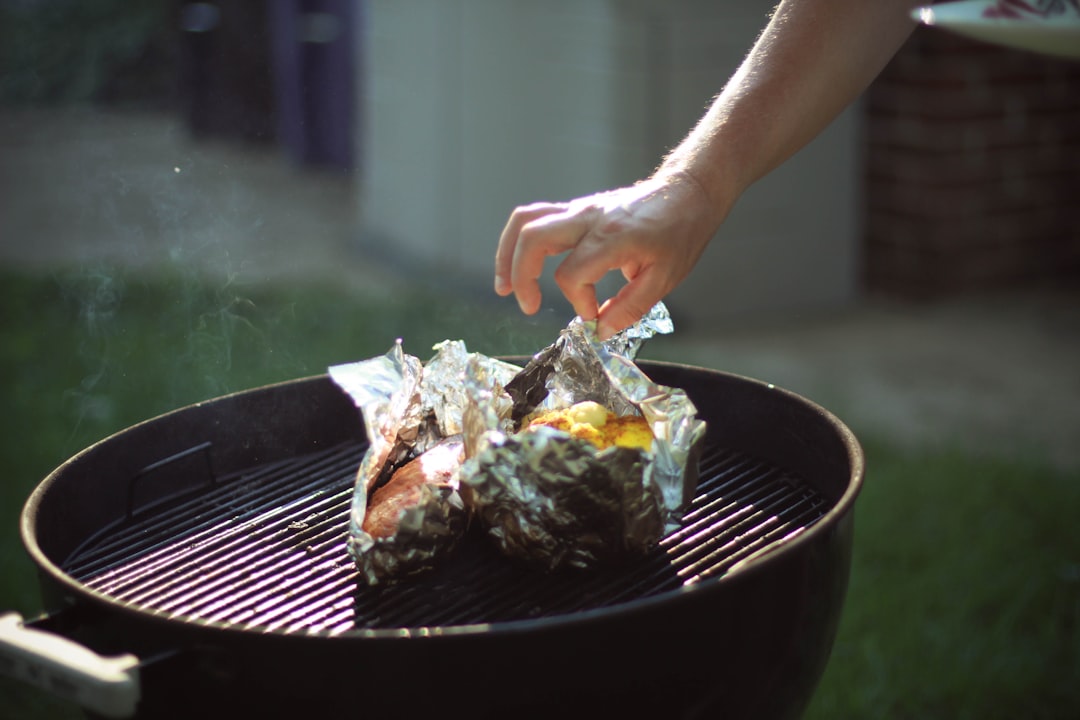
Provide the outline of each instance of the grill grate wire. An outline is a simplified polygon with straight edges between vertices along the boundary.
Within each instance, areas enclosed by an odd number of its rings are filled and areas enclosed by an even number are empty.
[[[338,635],[360,629],[447,626],[538,618],[609,606],[654,595],[725,574],[810,527],[829,510],[826,500],[798,477],[742,453],[714,446],[706,447],[699,464],[699,488],[678,529],[665,536],[652,554],[624,565],[583,573],[541,573],[504,559],[476,533],[470,533],[442,568],[395,586],[372,589],[361,584],[345,545],[354,474],[366,445],[346,443],[333,448],[225,476],[188,499],[142,514],[137,512],[98,533],[64,562],[64,570],[79,582],[121,603],[170,617],[268,632]]]

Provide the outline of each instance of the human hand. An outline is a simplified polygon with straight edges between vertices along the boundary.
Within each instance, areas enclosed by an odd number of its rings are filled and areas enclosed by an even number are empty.
[[[639,320],[690,273],[730,207],[719,207],[690,176],[682,172],[653,177],[638,184],[561,203],[538,203],[515,208],[501,235],[496,255],[495,290],[502,297],[514,293],[523,312],[532,315],[540,309],[541,293],[539,281],[546,257],[568,253],[555,270],[553,278],[582,320],[597,320],[598,335],[603,340]],[[609,271],[620,270],[627,282],[614,296],[598,306],[595,286]]]

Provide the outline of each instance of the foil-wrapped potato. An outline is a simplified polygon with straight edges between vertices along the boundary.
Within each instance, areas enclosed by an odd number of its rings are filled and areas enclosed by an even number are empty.
[[[386,540],[397,535],[403,524],[409,525],[409,513],[420,513],[432,505],[432,499],[456,492],[456,474],[463,460],[463,447],[460,439],[452,439],[430,449],[396,469],[385,484],[377,487],[370,495],[361,528],[376,540]],[[412,519],[412,524],[423,524],[423,518]],[[441,507],[442,503],[435,503],[434,507]]]
[[[671,332],[670,318],[660,302],[641,322],[602,344],[596,336],[595,325],[576,317],[553,344],[537,353],[505,387],[511,405],[510,428],[498,422],[503,416],[480,410],[465,415],[478,421],[465,423],[466,446],[470,451],[461,473],[461,492],[476,518],[504,554],[524,559],[547,570],[587,568],[645,553],[656,547],[665,530],[677,528],[683,510],[696,491],[698,455],[706,427],[684,390],[657,385],[632,361],[642,342],[656,332]]]
[[[468,512],[459,493],[457,475],[464,457],[461,437],[452,437],[442,441],[389,472],[389,479],[375,487],[369,494],[360,527],[352,534],[350,548],[362,577],[370,585],[391,583],[429,570],[444,556],[455,549],[468,524]]]
[[[461,487],[463,497],[496,546],[505,554],[547,570],[582,569],[644,553],[661,537],[665,526],[664,502],[658,485],[642,481],[649,454],[642,449],[639,426],[620,434],[622,439],[633,438],[639,445],[628,448],[607,437],[592,423],[574,423],[566,430],[536,421],[516,433],[494,437],[489,445],[466,465]],[[563,415],[556,424],[566,421]]]

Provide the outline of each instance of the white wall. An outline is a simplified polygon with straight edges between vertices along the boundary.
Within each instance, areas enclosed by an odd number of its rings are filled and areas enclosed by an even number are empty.
[[[766,21],[773,2],[675,0],[368,0],[363,24],[360,83],[361,219],[366,243],[418,267],[462,276],[488,288],[497,237],[513,206],[539,200],[561,200],[631,182],[649,173],[664,152],[687,132],[735,68]],[[856,119],[850,110],[813,144],[745,195],[688,281],[668,299],[677,321],[696,328],[728,315],[833,306],[853,299],[856,289]],[[544,305],[565,309],[549,279]]]

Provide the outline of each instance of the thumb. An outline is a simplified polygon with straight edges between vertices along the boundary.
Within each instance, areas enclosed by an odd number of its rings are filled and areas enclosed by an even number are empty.
[[[655,273],[646,270],[622,287],[616,295],[604,302],[598,313],[597,331],[601,340],[606,340],[616,333],[637,322],[663,297],[663,290],[654,277]]]

